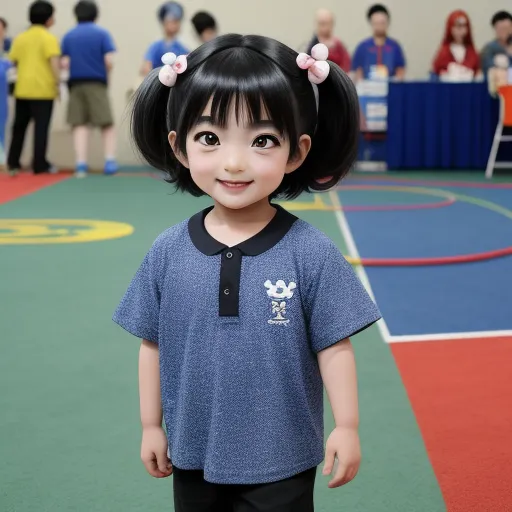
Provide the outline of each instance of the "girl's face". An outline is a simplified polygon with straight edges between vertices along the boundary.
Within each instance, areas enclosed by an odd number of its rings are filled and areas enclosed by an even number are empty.
[[[454,24],[452,28],[452,36],[455,42],[459,44],[463,44],[464,40],[468,33],[468,23],[467,19],[463,17],[460,17],[456,19]]]
[[[198,187],[223,206],[230,209],[242,209],[268,198],[280,185],[285,174],[291,173],[299,167],[306,157],[311,145],[311,138],[307,135],[301,135],[299,142],[298,157],[289,162],[290,142],[285,139],[265,116],[257,124],[250,124],[246,116],[241,114],[237,123],[234,106],[231,107],[226,128],[222,128],[213,124],[210,116],[211,100],[197,124],[188,134],[186,142],[187,156],[181,155],[175,148],[176,132],[169,133],[169,141],[177,157],[184,166],[189,168],[193,180]]]

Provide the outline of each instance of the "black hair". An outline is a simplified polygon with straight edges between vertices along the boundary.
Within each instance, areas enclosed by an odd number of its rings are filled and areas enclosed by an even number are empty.
[[[356,158],[359,129],[359,107],[357,93],[351,80],[336,64],[329,62],[330,72],[326,80],[318,86],[319,101],[318,111],[313,87],[308,78],[308,72],[299,68],[296,62],[297,52],[277,41],[263,36],[228,34],[203,44],[189,55],[187,71],[177,77],[176,85],[170,89],[160,83],[158,76],[159,69],[152,69],[134,95],[131,119],[131,133],[136,147],[142,156],[150,165],[167,173],[167,181],[197,197],[205,194],[192,180],[189,170],[178,162],[168,142],[168,132],[176,131],[176,147],[186,156],[186,139],[188,133],[198,121],[211,98],[211,115],[214,125],[226,126],[230,105],[234,102],[237,119],[245,114],[250,122],[259,121],[267,114],[277,129],[288,139],[290,146],[290,158],[297,154],[299,137],[304,133],[312,137],[312,147],[303,164],[295,171],[285,176],[281,184],[271,197],[283,196],[291,199],[306,191],[328,190],[348,173]]]
[[[74,9],[74,13],[79,23],[89,22],[93,22],[97,19],[99,12],[98,8],[95,2],[91,0],[80,0],[76,5]]]
[[[382,4],[374,4],[368,9],[367,16],[367,20],[371,20],[372,16],[377,13],[381,13],[385,14],[389,18],[390,18],[390,14],[387,8]]]
[[[4,27],[2,28],[6,29],[8,28],[8,24],[6,20],[5,19],[0,17],[0,24]]]
[[[45,0],[37,0],[30,5],[29,10],[29,19],[31,24],[36,25],[45,25],[54,13],[54,9],[53,5],[49,2]]]
[[[191,21],[198,35],[200,35],[206,30],[211,29],[216,30],[217,26],[216,27],[216,22],[212,15],[204,11],[199,11],[192,17]]]
[[[164,22],[167,15],[171,14],[175,19],[180,20],[184,17],[184,11],[183,6],[179,3],[175,1],[169,1],[162,5],[158,10],[157,16],[160,22]]]
[[[506,11],[497,11],[493,16],[491,21],[491,25],[494,27],[497,22],[508,20],[512,21],[512,15],[510,12]]]

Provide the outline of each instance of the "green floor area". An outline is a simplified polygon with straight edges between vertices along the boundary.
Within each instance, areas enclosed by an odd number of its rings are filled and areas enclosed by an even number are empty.
[[[172,481],[149,478],[139,460],[140,435],[137,380],[138,341],[111,322],[112,313],[151,243],[160,232],[209,204],[209,199],[195,199],[172,193],[172,187],[154,178],[131,176],[111,178],[92,176],[85,180],[71,179],[0,206],[0,218],[49,218],[106,220],[128,223],[135,228],[133,235],[119,239],[86,243],[0,246],[1,341],[0,364],[0,454],[0,511],[20,511],[139,512],[143,510],[172,510]],[[442,512],[445,508],[414,417],[391,354],[375,326],[353,338],[359,370],[363,463],[358,478],[344,488],[329,491],[326,478],[319,476],[316,493],[317,512],[349,511],[354,512]],[[294,213],[324,231],[345,251],[344,242],[332,211],[298,211]],[[333,427],[330,411],[326,406],[326,431]],[[299,201],[311,201],[309,195]]]

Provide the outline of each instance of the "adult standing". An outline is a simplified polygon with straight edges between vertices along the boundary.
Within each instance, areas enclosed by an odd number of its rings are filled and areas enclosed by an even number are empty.
[[[354,54],[352,62],[352,69],[355,73],[356,80],[367,79],[386,79],[392,77],[399,79],[404,79],[406,68],[406,60],[401,46],[399,42],[389,37],[388,33],[390,22],[390,14],[387,8],[381,4],[375,4],[367,11],[367,17],[372,29],[372,37],[366,39],[359,44]]]

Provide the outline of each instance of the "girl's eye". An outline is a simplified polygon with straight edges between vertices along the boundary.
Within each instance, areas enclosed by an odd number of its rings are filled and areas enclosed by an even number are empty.
[[[268,149],[279,145],[279,142],[277,138],[273,136],[267,135],[263,135],[258,137],[253,141],[253,147],[254,147],[262,149]]]
[[[214,133],[208,132],[206,133],[202,133],[197,135],[195,139],[205,146],[211,146],[220,145],[220,142],[218,138]]]

